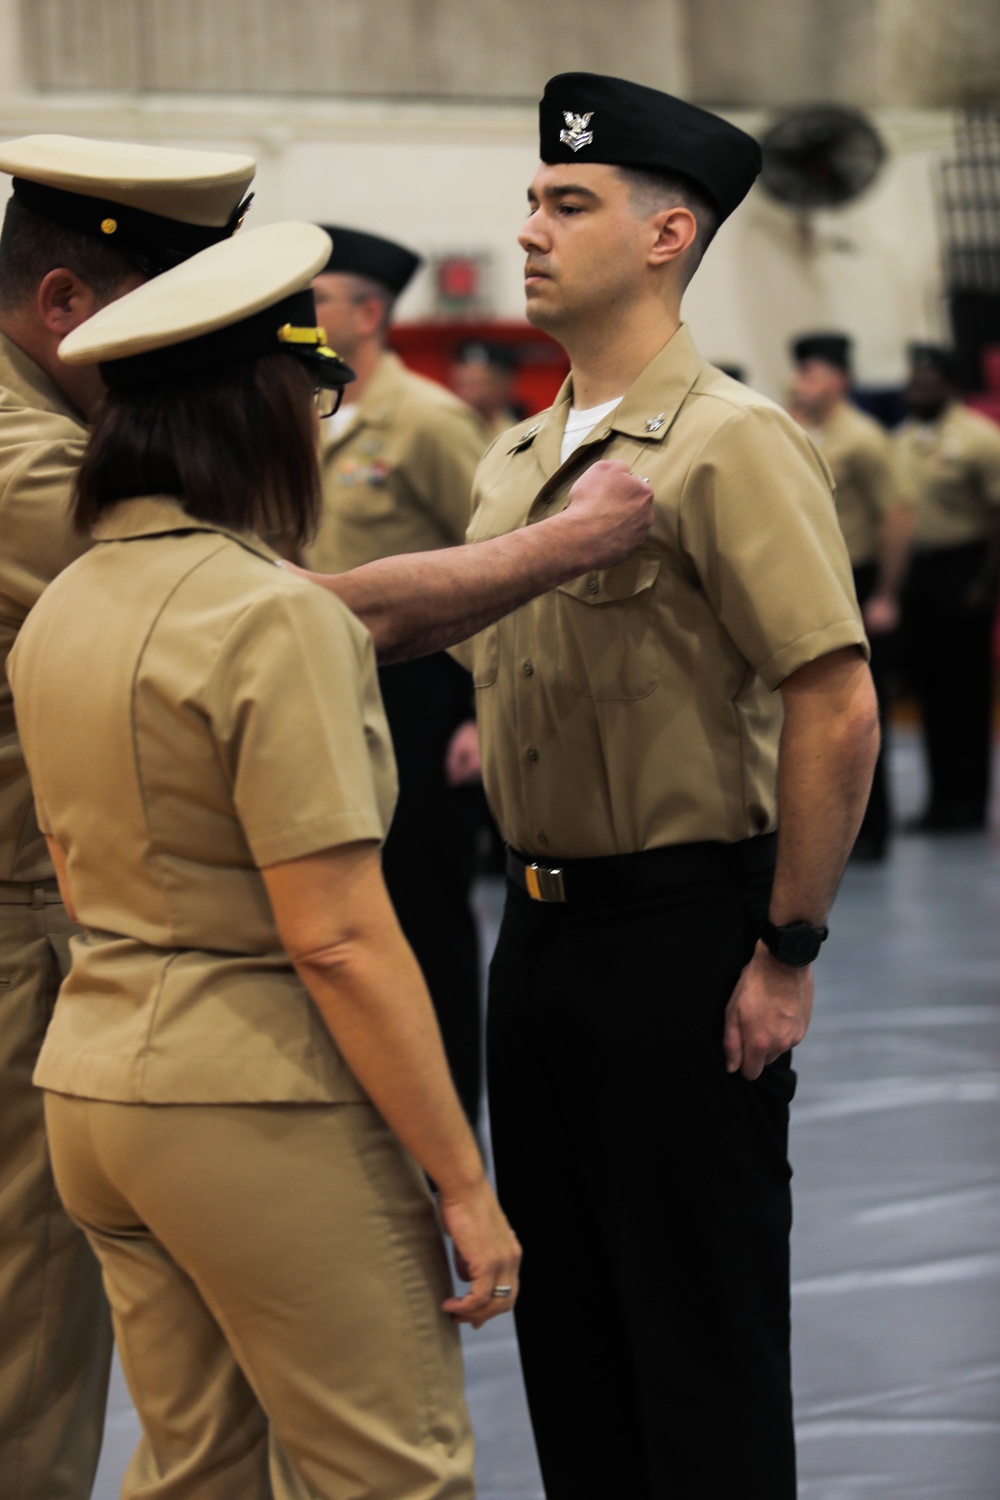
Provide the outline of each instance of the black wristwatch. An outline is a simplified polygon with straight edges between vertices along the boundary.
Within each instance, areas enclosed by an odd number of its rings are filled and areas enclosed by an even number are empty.
[[[816,926],[801,920],[778,926],[766,919],[762,927],[761,938],[776,959],[790,967],[804,967],[812,963],[818,955],[822,944],[828,936],[828,927]]]

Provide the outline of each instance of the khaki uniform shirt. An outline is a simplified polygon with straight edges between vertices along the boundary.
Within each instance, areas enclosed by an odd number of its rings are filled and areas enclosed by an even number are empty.
[[[343,571],[384,557],[453,545],[462,542],[471,514],[472,479],[488,440],[474,412],[442,387],[406,369],[394,354],[384,353],[345,432],[323,443],[322,464],[324,499],[322,520],[316,540],[303,552],[307,566],[322,573]]]
[[[333,596],[281,569],[264,543],[192,520],[169,498],[146,498],[119,504],[102,517],[94,549],[51,584],[22,631],[10,665],[20,728],[35,790],[39,824],[67,853],[70,885],[84,935],[73,942],[73,969],[61,992],[36,1071],[36,1083],[57,1091],[126,1103],[328,1101],[363,1097],[281,946],[259,868],[351,841],[383,838],[396,797],[394,767],[368,632]]]
[[[1000,503],[1000,429],[987,418],[955,402],[934,424],[907,419],[895,434],[901,482],[916,502],[916,545],[923,549],[947,548],[987,538]]]
[[[560,442],[571,395],[568,381],[550,411],[515,429],[488,450],[476,479],[472,541],[508,532],[564,507],[571,483],[597,458],[616,458],[650,480],[656,496],[654,530],[642,548],[619,567],[587,574],[528,604],[474,638],[471,650],[488,796],[504,834],[517,849],[539,859],[606,856],[688,841],[739,841],[775,827],[776,757],[783,705],[775,690],[798,667],[845,646],[866,647],[846,551],[837,523],[828,471],[808,438],[779,407],[700,361],[683,326],[580,448],[561,466]]]
[[[890,438],[877,421],[847,402],[840,402],[823,427],[807,429],[820,449],[831,471],[836,485],[835,500],[837,513],[852,565],[858,566],[878,560],[883,519],[888,509],[902,497],[896,475]]]
[[[87,441],[82,418],[40,368],[7,338],[0,334],[0,668],[4,665],[28,613],[50,581],[91,544],[74,532],[69,510],[72,484]],[[53,878],[51,861],[36,823],[29,780],[17,732],[11,696],[5,673],[0,670],[0,881],[34,882]]]

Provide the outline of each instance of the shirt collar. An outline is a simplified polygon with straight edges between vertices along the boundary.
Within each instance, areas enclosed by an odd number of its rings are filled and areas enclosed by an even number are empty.
[[[600,421],[571,457],[576,457],[590,445],[605,440],[613,431],[642,441],[659,443],[663,440],[702,369],[702,363],[685,324],[681,323],[675,333],[649,363],[607,418]],[[540,418],[536,429],[520,434],[511,451],[528,446],[529,437],[542,471],[549,477],[561,466],[560,453],[566,418],[572,399],[572,377],[567,376],[548,412]]]
[[[12,390],[33,409],[52,412],[66,417],[85,431],[85,419],[40,366],[6,335],[0,333],[0,386]]]
[[[648,364],[607,420],[609,428],[626,436],[658,443],[664,439],[684,401],[695,383],[703,366],[685,323],[681,323],[671,338]]]
[[[235,542],[246,550],[269,562],[281,565],[281,560],[269,546],[253,533],[235,531],[217,523],[199,519],[188,514],[174,497],[158,495],[141,497],[120,501],[101,513],[91,531],[96,542],[124,541],[173,534],[183,534],[200,531],[218,534]]]

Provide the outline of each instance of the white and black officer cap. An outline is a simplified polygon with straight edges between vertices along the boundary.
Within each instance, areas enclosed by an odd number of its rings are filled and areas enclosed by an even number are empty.
[[[742,201],[761,170],[761,149],[752,137],[714,114],[668,94],[620,78],[589,73],[575,72],[556,75],[546,84],[539,112],[541,161],[550,164],[579,161],[646,170],[686,178],[708,199],[722,223]]]
[[[240,227],[252,198],[247,192],[257,167],[253,158],[244,155],[103,141],[60,135],[32,135],[0,144],[0,169],[13,177],[13,198],[38,217],[115,248],[144,276],[156,275],[234,233]]]
[[[306,364],[317,384],[336,390],[354,381],[354,372],[326,343],[325,331],[317,326],[311,280],[330,255],[330,236],[313,224],[292,222],[263,226],[207,248],[99,310],[62,340],[58,355],[68,364],[98,364],[105,383],[113,390],[156,390],[274,352],[282,351]]]

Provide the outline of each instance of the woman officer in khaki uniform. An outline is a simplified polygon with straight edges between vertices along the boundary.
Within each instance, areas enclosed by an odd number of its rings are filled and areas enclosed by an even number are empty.
[[[311,225],[261,228],[212,248],[99,313],[61,346],[67,362],[99,362],[110,391],[80,471],[75,513],[99,544],[58,578],[33,611],[11,660],[15,700],[40,818],[68,905],[84,927],[38,1066],[58,1188],[103,1263],[122,1360],[148,1444],[122,1491],[149,1500],[239,1500],[278,1495],[459,1500],[473,1494],[472,1455],[455,1321],[480,1323],[514,1303],[519,1249],[486,1181],[476,1147],[452,1087],[427,993],[384,893],[378,851],[392,811],[396,780],[368,634],[335,598],[283,570],[256,533],[287,525],[305,535],[318,505],[313,386],[336,390],[351,375],[317,330],[309,279],[329,255],[329,237]],[[422,1168],[439,1184],[441,1213],[472,1289],[454,1297]]]

